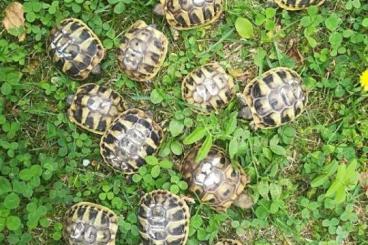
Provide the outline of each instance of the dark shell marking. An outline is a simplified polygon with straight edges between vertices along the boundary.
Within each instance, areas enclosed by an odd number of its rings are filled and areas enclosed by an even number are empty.
[[[116,235],[118,228],[117,221],[117,217],[114,212],[107,208],[93,203],[83,202],[74,205],[66,212],[64,220],[65,222],[63,233],[65,241],[70,245],[84,245],[88,244],[92,245],[101,244],[111,245],[115,244]]]
[[[310,6],[314,5],[318,6],[322,5],[325,1],[326,0],[274,0],[280,7],[289,10],[300,10],[308,8]]]
[[[103,46],[99,39],[85,23],[77,19],[69,18],[71,19],[66,19],[60,23],[60,25],[52,30],[50,40],[49,51],[53,61],[60,70],[76,80],[83,80],[87,78],[92,70],[99,64],[104,57],[105,51]]]
[[[177,29],[189,29],[211,24],[218,19],[221,15],[223,11],[223,0],[161,0],[161,4],[163,4],[164,8],[165,15],[168,22],[171,26]]]
[[[110,128],[106,131],[101,140],[100,147],[101,154],[105,162],[114,168],[127,174],[133,174],[137,171],[139,167],[145,164],[144,158],[155,153],[163,137],[162,129],[147,114],[140,110],[136,109],[129,109],[115,119]]]
[[[242,243],[241,242],[237,240],[227,239],[222,239],[218,241],[215,245],[242,245]]]
[[[261,128],[276,127],[291,121],[293,120],[301,114],[305,106],[307,99],[302,88],[302,80],[296,72],[287,68],[276,68],[264,73],[261,77],[260,77],[253,80],[248,84],[243,93],[248,106],[252,110],[253,119],[256,128],[260,127]]]
[[[218,111],[219,109],[224,108],[235,95],[235,86],[232,77],[226,73],[224,69],[217,63],[209,63],[193,71],[185,77],[182,83],[182,98],[188,103],[194,106],[193,109],[201,113],[209,113],[213,111]]]
[[[144,21],[139,20],[131,26],[123,39],[123,41],[118,50],[118,57],[119,65],[122,71],[125,72],[130,79],[138,81],[147,81],[155,77],[165,60],[168,48],[168,40],[164,34],[151,26],[147,26]]]
[[[185,245],[188,237],[190,215],[189,208],[185,201],[170,192],[161,190],[157,190],[152,192],[145,194],[140,201],[140,206],[138,212],[139,228],[143,244],[148,245],[159,245],[163,244],[170,245]]]
[[[83,85],[78,88],[73,100],[68,110],[68,118],[82,128],[97,134],[103,134],[117,116],[119,114],[124,111],[123,99],[120,95],[111,89],[106,87],[91,83]]]
[[[244,190],[247,182],[247,178],[244,172],[239,168],[234,168],[223,150],[214,146],[210,151],[206,158],[199,163],[195,162],[199,147],[193,148],[185,157],[181,165],[181,171],[189,186],[190,191],[198,195],[202,202],[208,203],[213,208],[219,211],[226,211]]]

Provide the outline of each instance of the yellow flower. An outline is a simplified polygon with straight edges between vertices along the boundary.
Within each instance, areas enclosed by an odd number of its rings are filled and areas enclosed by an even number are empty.
[[[368,69],[364,71],[360,77],[360,81],[361,85],[362,86],[364,91],[368,91]]]

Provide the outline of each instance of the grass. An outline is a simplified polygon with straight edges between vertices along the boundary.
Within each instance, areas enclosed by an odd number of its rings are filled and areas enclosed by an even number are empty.
[[[368,66],[368,3],[358,0],[329,0],[321,7],[312,7],[304,11],[290,12],[268,7],[267,3],[253,0],[225,0],[226,14],[213,27],[180,32],[179,40],[175,41],[164,19],[151,13],[155,1],[110,0],[106,1],[90,0],[44,1],[24,1],[27,37],[22,43],[4,30],[0,30],[0,231],[0,244],[62,244],[62,218],[67,208],[79,201],[91,201],[110,207],[120,216],[117,244],[139,244],[139,238],[136,213],[139,200],[144,192],[163,187],[177,193],[190,195],[182,178],[175,168],[191,145],[183,144],[184,139],[197,128],[204,128],[214,144],[224,147],[235,161],[239,161],[251,179],[247,191],[255,203],[251,209],[243,210],[233,207],[225,213],[217,213],[198,201],[191,208],[190,236],[188,244],[214,244],[218,238],[237,238],[249,244],[368,244],[368,201],[364,187],[357,182],[359,174],[368,171],[368,140],[367,95],[359,86],[359,76]],[[144,166],[131,180],[105,166],[99,154],[99,138],[76,127],[66,117],[66,98],[82,83],[71,80],[56,69],[46,54],[46,42],[50,29],[62,19],[71,16],[83,19],[97,34],[109,51],[102,64],[102,75],[87,81],[110,85],[126,99],[128,107],[138,107],[152,112],[155,118],[165,129],[165,139],[157,156],[159,166],[172,162],[168,168],[160,168],[160,176],[152,178],[153,165]],[[237,76],[237,90],[241,92],[246,83],[262,72],[277,66],[287,66],[299,72],[303,78],[309,95],[309,101],[305,113],[294,122],[277,129],[252,131],[246,121],[235,120],[238,106],[234,100],[220,115],[203,116],[193,113],[181,99],[180,83],[183,77],[194,68],[211,61],[218,61],[233,75]],[[152,84],[141,84],[128,80],[117,68],[116,49],[125,30],[137,19],[143,19],[148,23],[155,23],[170,39],[169,53],[163,68]],[[248,19],[254,28],[252,36],[242,40],[235,28],[235,22],[240,17]],[[10,0],[0,2],[0,10],[5,9]],[[86,167],[81,164],[86,158],[92,163]],[[338,186],[337,191],[333,192],[333,185]]]

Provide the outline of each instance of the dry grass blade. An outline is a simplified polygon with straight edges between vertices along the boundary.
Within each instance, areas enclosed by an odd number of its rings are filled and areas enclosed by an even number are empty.
[[[13,34],[15,29],[17,34],[19,41],[24,41],[26,35],[24,31],[21,31],[21,33],[18,32],[18,30],[22,30],[24,27],[24,21],[25,23],[23,6],[21,3],[17,2],[12,2],[6,7],[5,12],[5,16],[3,20],[3,24],[6,30],[11,34]]]

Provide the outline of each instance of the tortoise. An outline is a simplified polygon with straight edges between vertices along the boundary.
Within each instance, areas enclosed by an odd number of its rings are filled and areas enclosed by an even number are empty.
[[[192,71],[183,79],[182,86],[182,96],[185,101],[191,105],[193,105],[193,109],[198,112],[205,114],[207,114],[213,111],[217,112],[219,109],[224,108],[235,95],[235,87],[233,79],[230,75],[227,74],[223,67],[222,68],[217,62],[206,64]]]
[[[118,51],[118,62],[121,69],[131,79],[137,81],[148,81],[155,77],[162,66],[167,54],[168,46],[168,40],[166,36],[152,25],[148,25],[143,21],[138,19],[129,29],[125,35]]]
[[[115,245],[115,241],[118,228],[118,219],[116,214],[111,210],[106,207],[94,203],[86,202],[81,202],[72,206],[66,213],[64,219],[64,228],[63,232],[64,240],[70,245],[97,245],[101,244],[108,245]]]
[[[90,73],[99,74],[101,69],[99,64],[105,55],[105,50],[101,42],[94,32],[81,20],[73,18],[69,18],[62,21],[59,26],[52,29],[50,38],[49,51],[53,61],[60,70],[68,75],[73,79],[78,80],[84,80],[88,77]]]
[[[231,239],[221,239],[214,245],[242,245],[242,243],[240,241]]]
[[[198,196],[202,202],[209,204],[210,207],[220,212],[225,211],[233,204],[242,208],[249,208],[249,197],[243,192],[248,181],[248,179],[244,172],[239,165],[233,166],[227,156],[221,148],[217,146],[212,147],[205,159],[197,163],[195,159],[200,146],[196,146],[186,154],[181,164],[180,170],[188,184],[190,191]]]
[[[123,98],[116,92],[110,88],[92,83],[88,83],[80,86],[74,96],[68,97],[69,108],[67,113],[69,120],[76,124],[80,127],[94,133],[102,135],[117,116],[124,111]]]
[[[104,135],[102,136],[100,146],[100,151],[103,158],[106,163],[115,169],[129,175],[135,173],[139,167],[145,164],[144,158],[155,153],[161,142],[163,137],[163,132],[160,126],[155,122],[153,120],[150,115],[139,109],[128,109],[117,117],[106,131]]]
[[[297,72],[285,67],[277,67],[262,74],[261,76],[254,79],[246,86],[242,94],[238,94],[238,98],[240,99],[241,109],[240,116],[244,118],[252,121],[251,125],[254,129],[263,128],[272,128],[277,127],[292,121],[298,117],[303,111],[307,101],[307,97],[302,87],[302,79]]]
[[[223,0],[185,0],[187,1],[179,0],[160,0],[160,3],[155,6],[154,11],[156,14],[165,16],[167,21],[171,27],[177,30],[186,30],[209,25],[218,20],[222,14],[223,10]]]
[[[294,11],[305,9],[309,7],[310,6],[314,6],[312,5],[318,6],[322,5],[325,1],[326,0],[274,0],[275,3],[280,7],[287,10]]]
[[[163,244],[172,245],[182,245],[186,244],[188,237],[189,229],[190,211],[187,202],[193,202],[193,200],[185,197],[180,197],[166,190],[154,190],[154,191],[147,193],[141,198],[138,213],[139,231],[144,245],[165,245]]]

